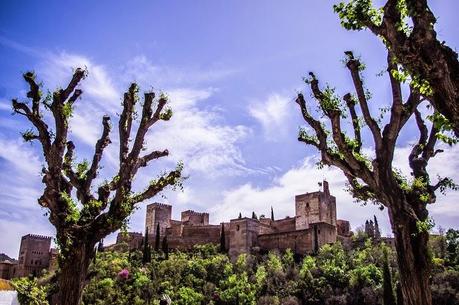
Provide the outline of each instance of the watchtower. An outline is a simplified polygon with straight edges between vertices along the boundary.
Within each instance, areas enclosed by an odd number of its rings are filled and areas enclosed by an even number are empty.
[[[30,274],[38,275],[42,269],[48,268],[49,266],[50,255],[51,237],[47,236],[37,235],[33,234],[29,234],[22,237],[20,247],[18,264],[16,276],[20,277],[27,276]]]
[[[152,203],[147,206],[146,219],[146,230],[148,230],[148,235],[155,235],[156,233],[157,224],[159,223],[160,229],[160,235],[165,237],[166,228],[170,227],[171,218],[172,210],[172,206],[167,204],[159,203]]]
[[[323,191],[308,193],[295,196],[295,200],[296,220],[295,224],[296,230],[309,229],[311,224],[316,223],[325,223],[336,226],[336,198],[330,195],[329,186],[327,181],[323,181]]]

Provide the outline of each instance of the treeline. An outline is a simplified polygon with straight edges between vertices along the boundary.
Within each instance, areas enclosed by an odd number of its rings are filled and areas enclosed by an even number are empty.
[[[167,259],[162,251],[153,251],[150,262],[145,262],[142,251],[120,252],[107,251],[99,253],[90,268],[90,280],[84,291],[83,303],[87,305],[156,304],[196,305],[203,304],[227,305],[234,304],[266,305],[271,304],[304,305],[335,304],[363,305],[386,304],[401,304],[400,293],[397,288],[398,278],[394,251],[385,244],[366,239],[353,241],[359,246],[352,250],[345,250],[340,243],[323,246],[315,256],[295,257],[292,252],[242,255],[234,262],[216,246],[210,245],[197,246],[190,252],[169,252]],[[431,280],[434,305],[459,304],[459,231],[449,230],[446,235],[432,237],[431,252],[434,267]],[[27,304],[27,291],[35,291],[35,295],[43,296],[47,293],[38,293],[33,280],[24,279],[15,281],[17,288],[22,284],[21,304]],[[39,289],[46,292],[52,291],[52,284]],[[365,236],[359,235],[355,238],[361,239]]]

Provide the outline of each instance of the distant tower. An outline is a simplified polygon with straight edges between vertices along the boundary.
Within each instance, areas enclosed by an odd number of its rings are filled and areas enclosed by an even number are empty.
[[[50,255],[51,237],[31,234],[29,234],[22,237],[20,247],[19,254],[19,258],[17,270],[17,274],[14,276],[20,277],[27,276],[30,274],[35,275],[39,275],[42,270],[48,268],[50,260]]]
[[[147,206],[145,230],[149,232],[149,235],[155,235],[157,225],[159,222],[160,230],[160,235],[165,237],[166,228],[170,227],[171,216],[172,212],[172,206],[170,205],[159,203],[152,203]]]
[[[323,222],[331,225],[336,226],[336,198],[330,195],[328,182],[324,180],[322,184],[323,188],[323,191],[308,193],[295,196],[296,223],[295,224],[296,230],[305,229],[310,228],[310,224]]]
[[[365,225],[365,232],[367,236],[371,238],[375,238],[375,227],[373,221],[374,220],[366,220]]]
[[[369,222],[367,219],[365,222],[365,228],[364,230],[366,235],[369,236],[371,235],[371,231],[370,229]]]

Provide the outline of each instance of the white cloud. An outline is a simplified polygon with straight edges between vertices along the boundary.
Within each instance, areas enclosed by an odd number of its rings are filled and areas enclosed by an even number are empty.
[[[213,87],[201,89],[179,86],[175,88],[170,87],[164,91],[169,95],[174,115],[170,122],[162,122],[152,128],[147,138],[147,150],[163,149],[168,148],[171,154],[170,160],[177,161],[181,160],[186,161],[187,169],[191,170],[204,171],[210,175],[241,172],[248,170],[244,165],[244,161],[236,143],[246,137],[250,130],[242,125],[231,126],[220,123],[221,119],[218,111],[207,106],[203,103],[217,91]],[[100,136],[101,130],[101,119],[104,114],[111,114],[113,126],[117,125],[115,114],[121,111],[120,101],[122,95],[121,91],[117,92],[115,84],[136,81],[141,85],[161,83],[165,80],[169,80],[174,84],[188,83],[189,78],[200,81],[223,77],[230,74],[230,70],[220,71],[215,70],[203,72],[199,71],[182,71],[172,68],[161,66],[155,66],[144,56],[136,57],[122,68],[123,73],[110,74],[104,66],[95,63],[84,56],[62,52],[58,54],[47,56],[45,61],[39,67],[40,76],[44,78],[46,85],[50,84],[56,86],[69,79],[71,74],[71,68],[80,67],[86,67],[89,72],[87,79],[83,80],[81,84],[83,91],[82,99],[76,104],[73,116],[70,123],[72,134],[86,144],[92,147]],[[109,160],[116,162],[117,150],[112,148],[118,145],[117,140],[116,127],[112,135],[112,143],[104,154]],[[120,79],[112,79],[110,75],[121,75]],[[141,87],[141,90],[150,90],[151,88]]]
[[[49,54],[41,65],[39,65],[40,77],[43,77],[47,86],[55,86],[50,88],[51,90],[55,87],[66,86],[72,75],[72,71],[76,68],[86,68],[88,71],[88,78],[83,81],[81,85],[85,95],[97,99],[101,99],[104,106],[109,108],[115,106],[119,106],[119,101],[120,97],[105,67],[95,63],[85,56],[63,52],[58,53],[60,54]]]
[[[41,163],[33,146],[25,143],[18,139],[14,140],[8,140],[4,138],[4,135],[0,134],[0,164],[1,168],[0,177],[0,206],[2,207],[0,215],[0,231],[12,233],[10,234],[3,234],[0,240],[0,249],[13,257],[17,257],[20,241],[19,236],[31,233],[31,227],[34,232],[41,234],[48,234],[52,233],[51,227],[43,217],[44,210],[39,207],[37,200],[41,194],[41,182],[40,175]]]
[[[161,88],[175,86],[187,86],[218,81],[240,72],[242,70],[235,68],[230,68],[217,65],[203,69],[200,67],[181,67],[179,68],[170,66],[158,65],[154,64],[149,58],[144,55],[139,55],[127,62],[122,69],[122,74],[124,78],[124,81],[134,81],[144,85],[153,85]]]
[[[238,143],[250,133],[250,129],[241,125],[231,126],[220,123],[220,114],[211,109],[207,110],[202,104],[211,96],[213,89],[201,90],[180,89],[168,91],[174,115],[170,121],[154,127],[146,138],[147,146],[154,145],[155,149],[169,149],[171,160],[177,161],[182,160],[188,170],[204,173],[209,176],[217,176],[225,174],[235,174],[249,171],[238,147]]]
[[[258,121],[261,125],[266,139],[271,140],[275,140],[279,138],[279,136],[285,136],[289,125],[288,123],[288,119],[291,113],[291,106],[288,98],[277,94],[271,94],[266,100],[260,101],[255,101],[250,104],[248,110],[250,115]]]
[[[6,99],[0,99],[0,111],[12,112],[12,106],[11,101],[7,101]]]
[[[13,165],[14,169],[19,173],[23,173],[32,176],[39,176],[41,168],[39,159],[34,152],[26,148],[26,145],[31,145],[22,142],[22,144],[20,139],[12,140],[7,140],[1,137],[0,138],[0,158],[4,159]]]

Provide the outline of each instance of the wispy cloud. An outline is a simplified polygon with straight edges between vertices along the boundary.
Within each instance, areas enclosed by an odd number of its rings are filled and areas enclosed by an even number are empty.
[[[138,55],[126,63],[122,69],[122,74],[125,81],[135,81],[141,84],[151,85],[152,84],[159,88],[169,88],[172,86],[192,86],[201,85],[205,83],[215,82],[229,77],[241,72],[243,69],[216,65],[204,68],[195,66],[195,67],[186,66],[184,67],[178,67],[154,64],[146,55]]]
[[[170,158],[175,161],[183,160],[187,169],[202,174],[204,173],[209,176],[215,176],[240,173],[248,171],[238,145],[242,141],[250,134],[250,129],[241,125],[231,126],[220,123],[220,114],[205,106],[206,101],[211,97],[213,89],[200,90],[176,89],[169,92],[172,107],[174,114],[170,122],[163,124],[147,136],[147,145],[151,144],[163,148],[168,148],[171,153]]]
[[[290,99],[284,96],[277,94],[272,94],[266,98],[267,99],[254,101],[248,106],[248,111],[251,116],[258,121],[262,128],[266,139],[273,141],[279,140],[279,138],[287,135],[288,127],[289,127],[288,120],[292,113]]]
[[[34,232],[41,234],[51,234],[53,231],[47,222],[46,218],[42,216],[44,212],[37,203],[37,199],[41,194],[41,180],[40,176],[41,164],[35,147],[29,144],[24,143],[18,139],[5,139],[4,135],[0,134],[0,200],[0,230],[4,233],[0,241],[0,248],[11,256],[16,258],[19,247],[19,236],[30,233],[32,227]]]
[[[89,76],[81,85],[87,98],[98,100],[104,107],[105,111],[114,111],[113,107],[119,106],[120,96],[113,83],[112,79],[108,74],[107,69],[102,65],[94,63],[91,59],[81,55],[64,52],[60,52],[56,54],[52,53],[47,55],[45,60],[38,65],[37,71],[48,87],[52,90],[57,87],[66,85],[66,81],[70,80],[73,70],[77,68],[83,68],[87,69]]]

